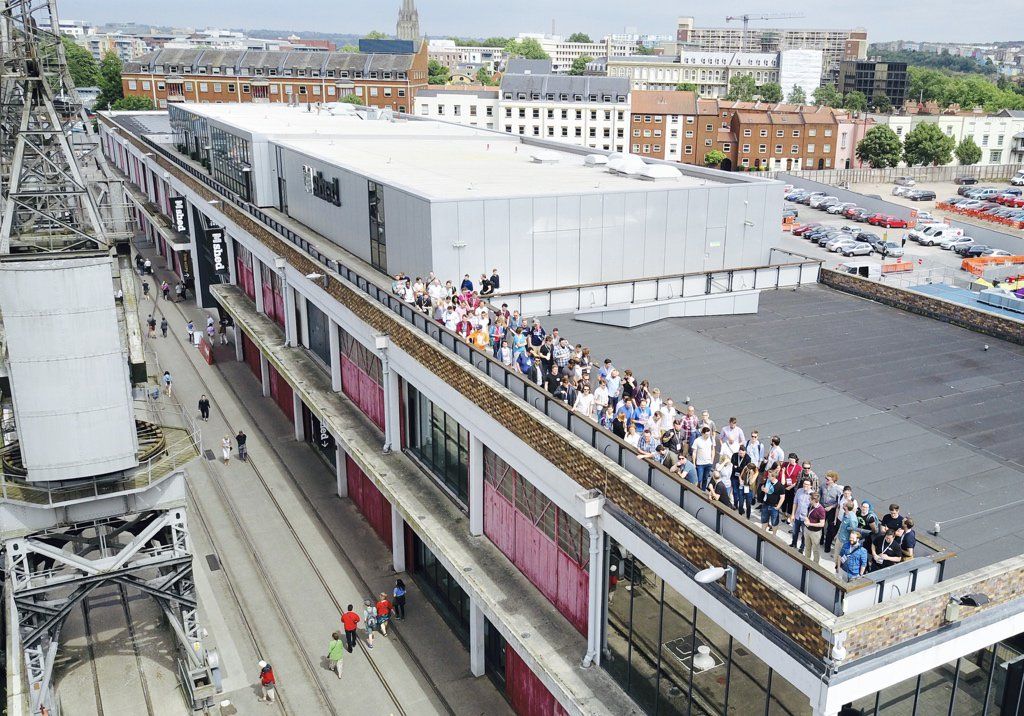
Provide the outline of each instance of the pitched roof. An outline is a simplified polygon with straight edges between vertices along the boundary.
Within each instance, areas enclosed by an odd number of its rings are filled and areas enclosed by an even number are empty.
[[[229,67],[234,71],[261,68],[283,70],[324,71],[328,70],[371,71],[406,71],[412,68],[414,54],[371,54],[332,52],[237,50],[228,50],[205,48],[189,49],[162,49],[147,53],[125,64],[124,73],[149,73],[161,66],[165,72],[169,66],[192,67]]]
[[[685,91],[659,90],[634,90],[631,95],[632,112],[642,114],[693,115],[697,114],[697,100],[695,92]]]
[[[526,94],[529,99],[538,94],[542,100],[550,95],[556,97],[567,95],[570,100],[577,95],[582,95],[585,101],[589,95],[611,95],[613,99],[618,96],[626,96],[630,89],[629,78],[540,74],[514,74],[506,72],[502,77],[500,86],[502,93]]]

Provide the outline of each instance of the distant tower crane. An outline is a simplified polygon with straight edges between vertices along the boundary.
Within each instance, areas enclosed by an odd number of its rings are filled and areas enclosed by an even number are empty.
[[[752,14],[746,13],[739,16],[728,16],[725,18],[726,22],[741,20],[743,24],[740,45],[740,51],[746,51],[745,40],[750,19],[761,20],[788,19],[798,19],[806,16],[802,13],[784,13]]]

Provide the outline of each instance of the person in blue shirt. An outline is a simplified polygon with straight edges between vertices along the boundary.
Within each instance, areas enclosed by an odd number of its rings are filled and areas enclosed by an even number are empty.
[[[845,582],[849,582],[860,577],[865,573],[868,563],[868,557],[866,549],[860,543],[860,532],[850,530],[848,540],[843,546],[839,553],[839,559],[837,567],[837,572]]]
[[[678,460],[671,470],[672,472],[676,472],[688,482],[693,485],[697,485],[698,482],[696,469],[694,463],[688,459],[685,455],[680,455]]]
[[[465,274],[464,278],[460,286],[460,290],[472,292],[474,290],[474,286],[469,274]]]

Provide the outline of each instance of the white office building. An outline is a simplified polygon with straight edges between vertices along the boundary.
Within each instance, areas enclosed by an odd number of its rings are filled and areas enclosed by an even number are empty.
[[[434,118],[469,126],[476,126],[488,129],[495,129],[499,103],[499,88],[470,86],[463,88],[448,86],[419,90],[414,100],[414,114],[418,116]]]
[[[903,140],[911,130],[923,123],[935,123],[945,135],[953,137],[958,145],[965,137],[972,137],[983,153],[978,165],[1000,165],[1020,162],[1019,155],[1013,153],[1014,135],[1024,132],[1024,112],[1004,110],[996,114],[990,115],[979,112],[931,115],[897,115],[869,114],[876,124],[889,126]],[[958,164],[955,153],[949,165]]]
[[[554,35],[531,33],[520,33],[516,40],[532,39],[537,41],[542,49],[548,54],[552,62],[552,71],[559,74],[568,73],[574,61],[580,57],[596,58],[600,56],[625,57],[635,53],[637,49],[637,42],[631,39],[615,39],[612,35],[599,42],[588,43],[580,42],[570,42],[560,35]]]

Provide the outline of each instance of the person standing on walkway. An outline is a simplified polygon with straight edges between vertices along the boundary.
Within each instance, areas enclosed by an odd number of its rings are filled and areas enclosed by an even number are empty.
[[[248,457],[247,448],[247,436],[241,428],[235,437],[236,445],[237,443],[238,456],[241,461],[246,462]]]
[[[163,339],[167,337],[169,328],[169,324],[166,318],[167,317],[163,317],[160,323],[160,327]]]
[[[345,642],[347,650],[352,654],[357,642],[357,633],[358,625],[361,620],[360,616],[353,611],[353,604],[348,604],[345,612],[341,616],[341,621],[344,628]]]
[[[152,314],[150,314],[147,320],[147,324],[150,338],[156,338],[156,328],[157,324],[156,320]]]
[[[222,448],[222,458],[224,463],[227,464],[229,461],[232,450],[232,445],[230,437],[226,435],[222,440],[221,446]]]
[[[172,385],[173,381],[171,375],[169,371],[165,370],[162,378],[165,388],[166,396],[171,396],[172,392]]]
[[[210,409],[210,401],[204,393],[198,401],[198,407],[201,419],[208,422]]]
[[[342,640],[340,632],[334,631],[328,649],[328,658],[331,664],[331,668],[337,675],[340,680],[342,678],[343,656],[345,650],[345,644]]]
[[[373,649],[374,631],[377,626],[377,611],[371,599],[364,600],[363,622],[366,633],[367,645],[369,649]]]
[[[210,342],[211,346],[215,343],[215,334],[216,330],[214,325],[212,322],[207,325],[206,331],[208,339]]]
[[[272,703],[276,701],[276,681],[272,667],[268,662],[260,660],[258,664],[260,669],[259,677],[262,693],[260,700]]]
[[[405,616],[405,610],[407,590],[402,579],[397,579],[395,588],[393,590],[393,605],[395,614],[397,620],[404,620]]]
[[[187,340],[190,345],[194,345],[195,326],[193,321],[189,320],[186,327],[187,335]]]
[[[229,320],[225,315],[220,319],[219,326],[219,336],[221,345],[228,345],[227,328],[229,324]]]
[[[183,294],[184,288],[182,282],[177,282],[175,286],[175,296],[176,294],[175,302],[181,302],[183,299]]]
[[[148,282],[143,280],[142,284],[143,292],[145,298],[149,297],[150,286]]]
[[[144,273],[148,275],[152,275],[152,264],[150,259],[147,257],[144,261],[143,266]]]
[[[392,606],[385,593],[379,593],[376,607],[378,627],[383,637],[387,637],[387,625],[390,620],[390,616],[392,611]]]
[[[805,535],[803,552],[807,559],[817,564],[820,560],[821,554],[821,544],[818,538],[826,526],[827,511],[820,501],[819,492],[812,492],[810,498],[810,505],[805,526],[806,535]]]

